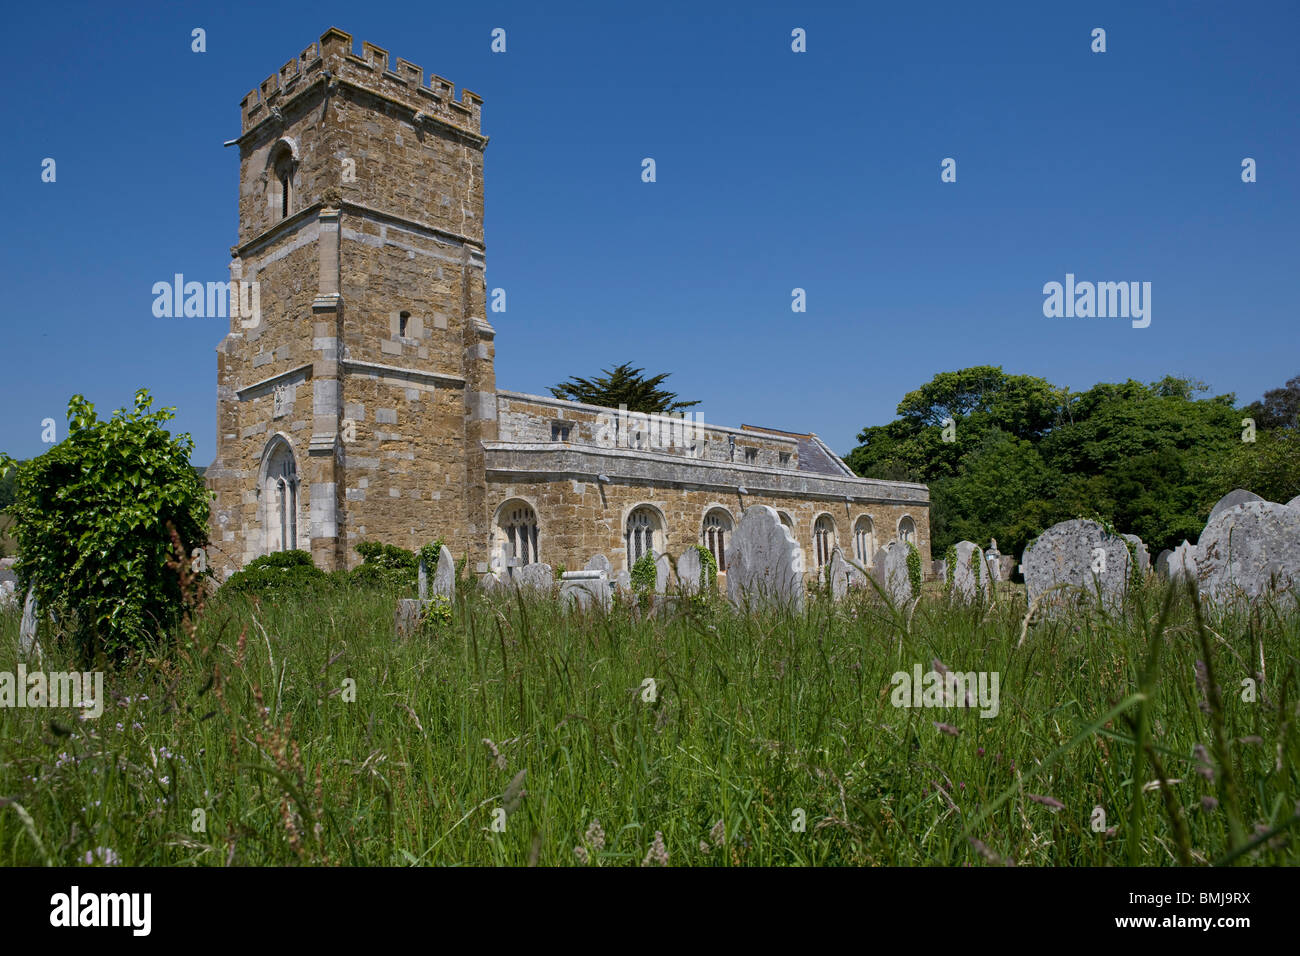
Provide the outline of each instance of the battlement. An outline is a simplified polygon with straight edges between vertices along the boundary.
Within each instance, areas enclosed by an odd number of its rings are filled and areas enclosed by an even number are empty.
[[[445,78],[430,73],[426,85],[422,68],[399,57],[392,69],[388,51],[363,41],[361,56],[353,52],[353,36],[332,27],[314,43],[247,94],[241,103],[241,133],[247,133],[317,82],[325,80],[364,89],[375,95],[408,107],[422,121],[441,122],[481,139],[481,97],[467,89],[462,90],[461,100],[456,102],[454,85]]]

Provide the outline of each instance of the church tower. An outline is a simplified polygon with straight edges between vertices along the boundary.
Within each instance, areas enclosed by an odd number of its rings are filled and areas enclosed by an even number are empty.
[[[308,550],[324,570],[352,566],[361,560],[351,548],[365,539],[416,549],[439,536],[458,554],[478,551],[488,523],[483,442],[497,439],[493,330],[486,319],[483,160],[487,139],[480,131],[481,98],[465,89],[457,102],[452,85],[368,43],[355,55],[351,36],[333,28],[242,99],[240,153],[238,240],[231,250],[231,300],[242,282],[246,308],[235,310],[218,352],[217,456],[206,476],[215,496],[210,533],[214,566],[232,570],[263,554],[293,548]]]

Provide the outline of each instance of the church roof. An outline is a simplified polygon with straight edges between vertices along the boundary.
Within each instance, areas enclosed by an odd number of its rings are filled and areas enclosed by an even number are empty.
[[[813,433],[798,433],[756,426],[741,424],[742,430],[779,435],[796,439],[798,443],[798,471],[833,477],[859,477]]]

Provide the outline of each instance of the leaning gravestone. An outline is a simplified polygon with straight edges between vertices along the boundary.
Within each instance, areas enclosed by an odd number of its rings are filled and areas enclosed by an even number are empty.
[[[699,593],[701,589],[701,582],[702,562],[698,550],[694,547],[689,547],[679,558],[677,562],[677,575],[678,585],[684,595],[693,595]]]
[[[666,593],[671,582],[671,562],[666,554],[658,554],[655,559],[656,578],[655,583],[655,594],[662,595]]]
[[[764,606],[787,607],[802,612],[804,595],[804,561],[802,551],[790,532],[781,522],[775,509],[766,505],[754,505],[745,511],[737,525],[725,554],[728,599],[739,608]]]
[[[1207,520],[1211,520],[1227,509],[1251,502],[1264,501],[1261,497],[1249,491],[1241,489],[1235,489],[1224,496],[1214,505]]]
[[[1259,499],[1221,511],[1210,519],[1201,535],[1196,548],[1198,582],[1201,592],[1212,600],[1226,603],[1239,598],[1256,599],[1272,589],[1284,590],[1300,588],[1300,509],[1265,501]]]
[[[612,565],[608,558],[602,554],[595,554],[585,565],[584,570],[593,571],[603,571],[608,576],[612,575],[613,571]]]
[[[531,563],[515,570],[514,574],[511,580],[512,584],[522,592],[542,596],[550,596],[554,583],[554,573],[550,565],[542,563]]]
[[[1117,609],[1123,602],[1130,578],[1132,562],[1127,544],[1123,538],[1108,531],[1095,520],[1077,519],[1055,524],[1032,542],[1023,555],[1021,565],[1030,605],[1041,596],[1060,588],[1045,599],[1045,612],[1062,605],[1093,603],[1099,598],[1107,609]]]
[[[449,549],[444,544],[440,549],[433,584],[433,595],[444,598],[450,601],[454,601],[455,595],[455,561]]]
[[[561,578],[560,601],[563,607],[586,611],[595,605],[607,610],[611,603],[611,586],[605,570],[596,569],[563,573]]]
[[[419,560],[417,570],[417,595],[419,600],[424,602],[428,597],[428,573],[426,563],[422,556]]]
[[[907,543],[894,541],[877,551],[874,562],[873,575],[881,586],[895,603],[904,603],[913,599],[912,587],[907,565],[909,550]]]
[[[979,546],[967,540],[956,543],[950,594],[953,600],[971,604],[977,600],[987,600],[990,595],[990,578],[988,565]]]
[[[828,572],[832,600],[837,601],[843,600],[848,591],[853,570],[837,546],[832,551],[831,559],[828,565]]]

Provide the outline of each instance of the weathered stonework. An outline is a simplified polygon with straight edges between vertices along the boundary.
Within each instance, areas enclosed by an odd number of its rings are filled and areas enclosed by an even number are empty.
[[[494,331],[486,316],[482,99],[465,90],[457,101],[451,83],[366,42],[357,56],[350,35],[332,29],[245,97],[241,107],[239,225],[230,278],[259,283],[260,321],[235,315],[218,350],[217,456],[206,474],[215,498],[211,530],[213,563],[226,574],[269,551],[302,547],[325,569],[356,566],[355,544],[374,539],[414,550],[439,537],[476,572],[504,581],[532,562],[577,569],[593,554],[609,554],[612,580],[629,570],[636,556],[629,523],[640,508],[656,553],[673,555],[705,543],[724,566],[728,538],[748,506],[773,506],[798,543],[810,578],[836,548],[865,565],[881,545],[907,537],[929,562],[928,491],[924,485],[857,478],[815,435],[680,422],[667,426],[610,409],[496,389]]]

